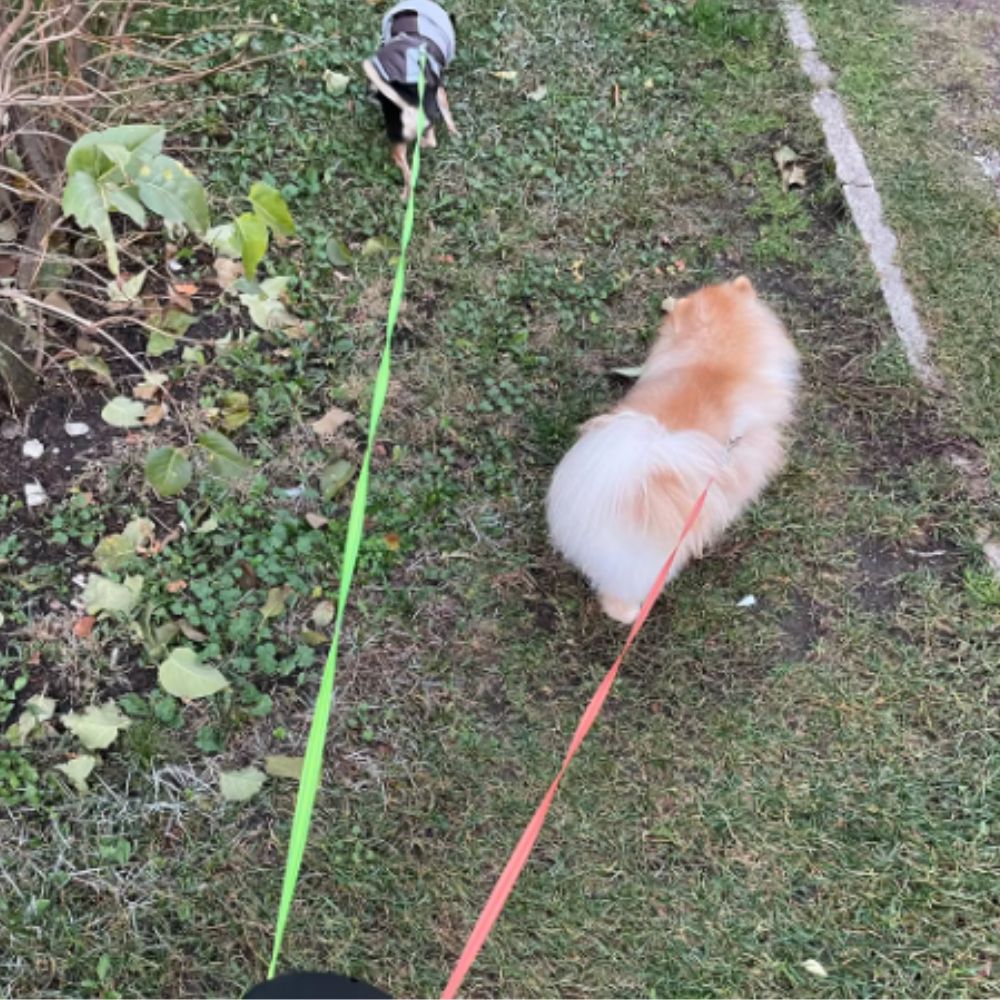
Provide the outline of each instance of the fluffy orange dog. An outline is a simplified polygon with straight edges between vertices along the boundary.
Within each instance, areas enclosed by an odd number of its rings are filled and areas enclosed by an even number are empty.
[[[793,416],[798,376],[798,355],[776,314],[759,300],[749,279],[741,277],[728,283],[707,287],[679,301],[666,319],[638,381],[617,407],[585,424],[580,437],[555,470],[547,501],[548,522],[554,546],[590,579],[608,616],[624,623],[633,622],[696,500],[710,479],[714,481],[706,505],[675,560],[671,580],[692,557],[699,557],[762,491],[785,462],[784,433]]]

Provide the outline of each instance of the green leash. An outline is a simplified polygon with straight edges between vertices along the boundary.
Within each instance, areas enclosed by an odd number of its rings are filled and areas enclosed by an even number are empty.
[[[424,55],[421,51],[419,80],[418,135],[413,158],[411,183],[403,224],[398,262],[388,312],[384,345],[376,378],[369,418],[367,444],[353,498],[343,556],[338,602],[332,641],[314,708],[303,765],[292,825],[268,978],[274,978],[294,897],[302,861],[309,834],[314,805],[321,778],[325,743],[333,700],[338,651],[344,617],[362,540],[370,472],[370,464],[378,426],[389,384],[392,340],[404,292],[407,251],[412,235],[415,211],[415,195],[420,163],[420,142],[424,121]]]

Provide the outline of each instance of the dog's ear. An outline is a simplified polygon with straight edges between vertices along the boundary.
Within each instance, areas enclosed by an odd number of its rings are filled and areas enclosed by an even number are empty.
[[[737,291],[754,295],[755,291],[750,279],[744,275],[740,275],[732,282],[733,286]]]

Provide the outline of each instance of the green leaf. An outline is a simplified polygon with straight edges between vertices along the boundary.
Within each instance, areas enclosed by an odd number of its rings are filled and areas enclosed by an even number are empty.
[[[82,713],[69,713],[61,716],[62,724],[74,734],[88,750],[105,749],[112,744],[120,732],[131,725],[131,721],[124,715],[112,700],[101,706],[90,706]]]
[[[240,770],[220,773],[220,791],[223,798],[228,801],[237,802],[247,801],[259,792],[266,780],[266,775],[255,767],[248,767]]]
[[[219,728],[215,726],[207,725],[201,727],[196,734],[195,739],[195,744],[198,749],[205,753],[219,753],[223,751],[225,747],[225,740],[223,735]]]
[[[81,596],[89,615],[95,615],[103,611],[126,614],[130,613],[136,606],[143,584],[143,577],[139,575],[127,577],[124,583],[119,583],[98,574],[90,573]]]
[[[55,715],[56,699],[41,695],[34,695],[25,701],[25,711],[31,714],[34,719],[39,722],[43,722],[47,721]]]
[[[129,692],[119,698],[118,701],[119,706],[130,716],[138,718],[148,718],[150,714],[149,705],[145,698],[133,692]]]
[[[250,212],[241,214],[235,221],[236,229],[240,239],[242,258],[245,273],[248,278],[252,279],[267,250],[269,241],[269,234],[267,226],[264,221],[255,214]]]
[[[126,125],[86,134],[72,146],[67,155],[66,163],[67,173],[74,174],[80,170],[90,170],[95,161],[95,153],[110,159],[101,147],[116,146],[123,147],[131,153],[153,158],[160,152],[165,136],[165,128],[155,125]]]
[[[265,757],[265,769],[267,774],[274,777],[286,778],[298,780],[301,776],[304,758],[300,756],[273,755]]]
[[[351,265],[354,260],[354,255],[345,242],[335,237],[328,237],[326,245],[326,255],[331,264],[338,267],[345,267]]]
[[[144,269],[121,284],[117,279],[108,282],[106,286],[110,302],[132,303],[138,299],[148,271]]]
[[[98,762],[96,757],[89,755],[80,755],[65,763],[55,765],[55,769],[66,775],[79,793],[85,793],[89,790],[86,780]]]
[[[325,500],[330,500],[348,484],[354,475],[354,467],[349,461],[341,459],[326,467],[322,472],[320,478],[321,493]]]
[[[210,228],[204,236],[205,242],[219,255],[234,258],[242,257],[242,239],[234,222]]]
[[[200,235],[207,231],[209,224],[209,212],[205,190],[200,181],[181,163],[165,155],[157,155],[141,163],[131,176],[137,187],[139,196],[145,206],[171,223],[183,223],[191,231]]]
[[[261,609],[261,617],[266,620],[272,618],[280,617],[285,612],[287,599],[293,592],[291,588],[287,586],[270,588],[264,605]]]
[[[130,428],[142,425],[145,407],[142,402],[119,395],[107,403],[101,412],[101,416],[104,421],[112,426],[120,428]]]
[[[180,336],[185,335],[190,327],[197,321],[197,317],[179,309],[167,309],[160,322],[158,327],[168,334]]]
[[[177,347],[177,338],[170,335],[159,329],[154,329],[149,331],[146,350],[147,356],[151,358],[158,358]]]
[[[197,443],[210,454],[209,468],[217,477],[229,481],[239,480],[247,471],[251,467],[251,463],[242,455],[237,447],[223,433],[213,430],[203,432],[197,438]]]
[[[159,665],[158,680],[161,687],[168,693],[184,701],[190,701],[211,696],[228,687],[229,683],[217,668],[202,666],[197,655],[191,648],[181,647],[172,651],[166,660]]]
[[[133,558],[138,548],[146,546],[155,535],[155,526],[148,518],[137,518],[128,523],[120,534],[112,534],[102,539],[95,549],[93,555],[95,562],[102,573],[118,571]]]
[[[396,245],[390,238],[383,236],[374,236],[366,240],[361,249],[361,257],[368,257],[377,254],[391,253],[397,249]]]
[[[148,482],[161,497],[172,497],[183,491],[192,479],[193,467],[182,450],[173,447],[165,446],[149,452],[145,464],[145,475]]]
[[[244,392],[232,391],[223,394],[221,398],[223,418],[223,426],[229,430],[235,430],[249,421],[251,417],[249,396]]]
[[[70,360],[67,367],[72,371],[87,371],[94,375],[98,381],[111,386],[113,382],[108,364],[100,357],[89,355],[81,355]]]
[[[350,76],[327,69],[323,73],[324,86],[328,94],[332,96],[340,96],[344,94],[350,82]]]
[[[8,728],[5,734],[6,739],[14,746],[22,747],[26,745],[28,735],[41,724],[51,719],[54,714],[56,706],[56,700],[40,695],[35,695],[27,700],[17,722]]]
[[[206,365],[206,360],[204,352],[202,348],[188,345],[183,348],[182,353],[181,360],[186,363],[195,364],[202,366]]]
[[[289,236],[295,234],[295,225],[285,200],[275,188],[263,182],[257,182],[250,188],[249,197],[255,213],[276,235]]]
[[[112,188],[107,192],[107,199],[110,207],[126,215],[137,225],[142,228],[146,227],[147,216],[144,208],[136,196],[138,192],[136,187]]]
[[[90,173],[80,172],[71,176],[63,192],[62,203],[63,214],[74,218],[82,229],[93,228],[104,244],[108,259],[108,266],[113,274],[119,274],[119,263],[116,244],[111,225],[109,210],[110,206],[107,193]]]

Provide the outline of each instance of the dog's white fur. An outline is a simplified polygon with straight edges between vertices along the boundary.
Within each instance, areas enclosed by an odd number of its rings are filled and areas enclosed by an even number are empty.
[[[639,380],[617,409],[584,425],[581,436],[556,468],[546,503],[553,545],[586,575],[599,594],[606,614],[625,623],[632,621],[681,533],[683,524],[705,486],[713,481],[705,507],[679,552],[670,578],[721,534],[759,494],[784,462],[784,429],[793,416],[799,359],[775,313],[761,303],[745,277],[730,283],[705,289],[679,302],[665,323]]]

